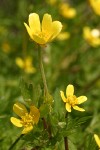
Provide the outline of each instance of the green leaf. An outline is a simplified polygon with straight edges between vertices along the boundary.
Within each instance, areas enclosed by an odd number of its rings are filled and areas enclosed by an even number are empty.
[[[85,150],[98,150],[98,148],[96,142],[95,142],[93,134],[88,134],[90,135],[87,135],[84,141],[86,142],[82,144],[84,144],[84,146]]]
[[[60,94],[60,90],[58,89],[57,88],[54,94],[54,108],[53,108],[55,113],[61,118],[64,118],[65,116],[66,111],[63,101],[61,99]]]
[[[34,87],[32,83],[28,83],[23,79],[21,79],[20,82],[21,93],[25,102],[27,102],[31,104],[32,103],[36,106],[38,105],[39,97],[40,99],[41,91],[40,86],[38,86]]]

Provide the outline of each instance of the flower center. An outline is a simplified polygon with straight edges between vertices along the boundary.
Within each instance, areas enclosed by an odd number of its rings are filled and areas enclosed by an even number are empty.
[[[49,39],[49,36],[47,32],[40,31],[42,32],[36,32],[35,34],[41,38],[46,41]]]
[[[77,104],[77,99],[75,95],[71,96],[68,96],[67,99],[68,103],[73,106],[76,104]]]
[[[35,123],[34,122],[33,118],[30,114],[26,113],[25,116],[23,116],[22,115],[21,124],[26,127],[31,125]]]

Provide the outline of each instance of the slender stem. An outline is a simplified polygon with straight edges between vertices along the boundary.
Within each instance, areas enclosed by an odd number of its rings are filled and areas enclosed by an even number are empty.
[[[43,122],[44,130],[47,130],[49,136],[49,140],[51,137],[51,130],[49,125],[48,127],[48,123],[47,125],[45,118],[42,118]]]
[[[43,122],[44,129],[46,130],[48,128],[45,118],[42,118]]]
[[[23,136],[23,134],[21,134],[15,141],[9,148],[8,150],[12,150],[14,147]]]
[[[46,96],[48,93],[48,89],[46,79],[43,65],[42,58],[42,51],[40,46],[38,46],[38,52],[39,62],[41,74],[44,86],[44,91]]]
[[[67,137],[64,137],[65,149],[66,150],[68,150],[68,141]]]
[[[65,150],[69,150],[68,145],[68,141],[67,137],[64,137],[64,140]],[[68,113],[67,114],[66,112],[65,117],[68,121]]]

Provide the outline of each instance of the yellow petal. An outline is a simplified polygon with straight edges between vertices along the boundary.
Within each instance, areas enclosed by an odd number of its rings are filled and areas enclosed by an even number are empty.
[[[61,97],[64,102],[67,102],[67,98],[65,96],[63,91],[60,91],[60,93]]]
[[[30,37],[30,38],[34,40],[32,34],[32,32],[29,26],[25,23],[24,24],[25,26]]]
[[[24,62],[21,58],[17,57],[19,58],[15,58],[17,59],[15,60],[17,65],[21,68],[24,68]]]
[[[94,137],[96,142],[100,149],[100,139],[97,134],[94,134]]]
[[[37,43],[41,45],[46,44],[46,40],[45,42],[44,38],[42,38],[37,35],[33,35],[34,41]]]
[[[22,130],[22,134],[26,134],[32,130],[33,128],[33,126],[31,124],[30,126],[24,127],[23,132]]]
[[[40,114],[39,109],[38,109],[34,106],[30,106],[30,114],[33,118],[35,124],[36,123],[37,124],[39,120],[40,116]]]
[[[74,86],[69,84],[66,89],[66,96],[68,97],[69,96],[73,96],[74,92]]]
[[[87,99],[87,97],[85,96],[81,96],[77,98],[78,102],[77,104],[80,104],[86,101]]]
[[[42,22],[42,32],[45,32],[43,33],[47,32],[47,34],[52,34],[52,20],[51,15],[47,14],[44,14]]]
[[[25,115],[25,113],[28,113],[26,108],[23,104],[19,103],[16,103],[15,105],[14,103],[13,110],[17,115],[21,117]]]
[[[21,123],[20,119],[14,118],[16,117],[11,117],[10,119],[13,124],[18,127],[22,127],[23,125]]]
[[[69,112],[71,112],[71,105],[68,103],[66,103],[66,110]]]
[[[86,111],[84,109],[79,107],[75,105],[74,107],[73,105],[73,109],[77,110],[78,111]]]
[[[29,16],[29,25],[31,30],[33,34],[37,32],[40,32],[41,31],[40,22],[39,15],[35,13],[31,13]]]
[[[55,38],[60,32],[62,30],[62,26],[61,22],[57,21],[54,21],[52,24],[52,36],[51,40]]]

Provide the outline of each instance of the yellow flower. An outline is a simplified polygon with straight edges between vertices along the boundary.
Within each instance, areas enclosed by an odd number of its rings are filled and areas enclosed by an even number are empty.
[[[56,4],[57,0],[46,0],[46,2],[52,6]]]
[[[100,149],[100,139],[97,134],[94,134],[94,137],[97,144]]]
[[[36,70],[32,65],[32,58],[30,57],[25,58],[24,60],[18,57],[19,58],[15,58],[17,59],[15,60],[17,65],[27,73],[35,73],[36,71]]]
[[[5,53],[9,53],[11,50],[10,44],[9,43],[5,41],[2,45],[2,48]]]
[[[100,45],[100,31],[97,29],[91,29],[88,27],[84,27],[83,30],[83,36],[84,38],[91,46],[96,47]]]
[[[25,134],[29,132],[33,129],[34,124],[37,124],[39,120],[40,114],[39,110],[34,106],[30,106],[30,112],[29,114],[26,108],[23,104],[19,103],[16,103],[15,105],[14,103],[13,110],[21,119],[18,119],[14,117],[10,117],[12,118],[10,119],[13,124],[18,127],[24,127],[23,132],[22,130],[22,134]]]
[[[62,41],[65,40],[69,39],[70,37],[70,33],[66,32],[62,32],[58,35],[57,39]]]
[[[65,101],[66,105],[66,110],[69,112],[71,112],[71,107],[73,107],[73,109],[80,111],[86,111],[84,109],[77,106],[77,105],[82,103],[86,101],[87,99],[87,97],[86,96],[82,96],[76,97],[74,94],[74,86],[69,84],[66,89],[66,98],[63,91],[60,91],[61,97],[64,103]]]
[[[89,0],[90,2],[90,4],[94,11],[97,15],[100,15],[100,0]]]
[[[74,18],[76,15],[76,10],[74,8],[70,7],[70,5],[66,3],[61,3],[59,7],[59,11],[62,16],[66,18]]]
[[[62,26],[61,22],[57,21],[52,21],[52,19],[51,15],[47,14],[44,14],[42,22],[42,24],[40,24],[40,22],[39,15],[35,13],[31,13],[29,16],[29,27],[25,22],[24,24],[26,28],[28,33],[32,40],[41,45],[45,45],[47,43],[52,41],[60,32],[62,28]]]

